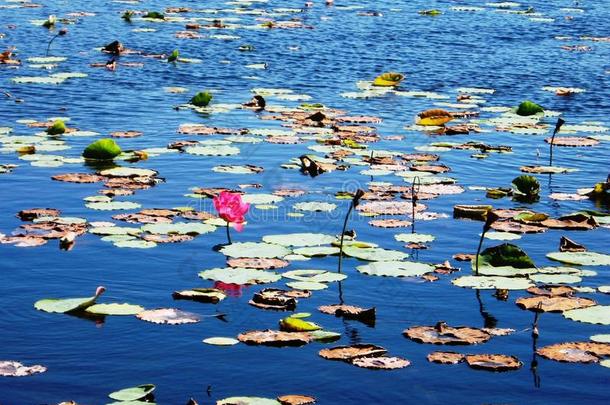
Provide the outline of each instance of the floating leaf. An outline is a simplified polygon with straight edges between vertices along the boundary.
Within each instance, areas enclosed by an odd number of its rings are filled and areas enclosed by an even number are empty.
[[[435,237],[433,235],[412,233],[410,234],[402,233],[404,234],[398,234],[393,237],[398,241],[408,243],[425,243],[434,241]]]
[[[216,227],[208,224],[191,222],[180,222],[178,223],[168,223],[170,224],[163,223],[149,224],[145,225],[141,228],[143,232],[147,232],[153,234],[167,235],[170,234],[178,234],[182,235],[187,234],[195,235],[204,234],[215,231]]]
[[[424,343],[446,345],[463,345],[478,344],[486,342],[491,338],[492,335],[480,329],[468,327],[451,327],[440,321],[436,326],[415,326],[402,331],[406,337],[419,343]]]
[[[108,304],[97,304],[87,307],[85,311],[92,314],[101,315],[134,315],[144,310],[144,307],[138,305],[134,305],[125,303],[120,304],[118,303],[112,303]]]
[[[254,345],[279,346],[301,346],[310,342],[312,338],[309,333],[303,332],[287,332],[268,330],[262,331],[249,331],[238,335],[238,340],[243,343]]]
[[[365,265],[357,266],[357,270],[362,273],[370,275],[390,277],[419,277],[427,273],[434,271],[435,267],[429,264],[424,263],[412,262],[388,261],[373,263]]]
[[[587,308],[576,309],[564,312],[563,315],[565,318],[580,322],[605,325],[610,325],[610,306],[597,305],[595,306],[591,306]]]
[[[430,353],[427,357],[428,361],[441,364],[456,364],[464,361],[465,355],[459,353],[451,352],[443,352],[438,351]]]
[[[142,311],[136,315],[137,318],[148,322],[159,324],[167,324],[172,325],[192,323],[196,323],[200,321],[200,317],[196,314],[172,308],[160,308],[158,309]]]
[[[222,290],[211,288],[194,288],[190,290],[175,291],[172,295],[173,299],[183,299],[196,301],[200,302],[204,302],[217,303],[226,298],[226,293]]]
[[[241,285],[254,284],[270,283],[278,281],[281,277],[281,276],[274,273],[261,270],[244,268],[232,268],[214,268],[209,270],[205,270],[199,273],[199,277],[210,280],[219,281],[224,283]]]
[[[493,276],[463,276],[452,280],[453,284],[459,287],[478,289],[495,289],[518,290],[526,289],[533,286],[532,282],[525,278]]]
[[[155,385],[151,384],[145,384],[134,387],[127,388],[117,391],[113,392],[108,395],[112,399],[120,401],[135,401],[144,398],[155,390]]]
[[[344,246],[343,253],[348,256],[357,258],[362,260],[371,261],[399,261],[404,259],[410,256],[406,253],[394,250],[388,250],[381,248],[361,248],[350,246]]]
[[[592,252],[551,252],[546,255],[548,258],[568,264],[578,265],[599,266],[597,265],[606,266],[610,265],[610,255]]]
[[[310,281],[293,281],[295,282],[290,282],[286,283],[287,286],[298,290],[322,290],[328,288],[328,285],[327,285],[323,283]]]
[[[239,340],[233,338],[223,337],[211,337],[203,340],[204,343],[212,345],[221,346],[230,346],[235,345],[239,343]]]
[[[47,368],[41,365],[26,366],[19,362],[15,361],[0,361],[0,376],[7,377],[19,377],[28,376],[34,374],[46,372]]]
[[[525,101],[524,101],[519,105],[517,109],[516,114],[522,116],[529,116],[544,112],[544,108],[541,106],[528,100],[527,100]]]
[[[357,358],[352,361],[352,364],[359,367],[371,369],[387,370],[404,368],[410,365],[410,361],[403,358],[397,357],[389,357],[384,356],[380,357],[365,357]]]
[[[268,243],[244,242],[239,243],[234,243],[224,246],[220,250],[220,252],[227,256],[234,258],[281,258],[291,253],[291,251],[285,247],[275,244]]]
[[[283,277],[299,281],[322,283],[341,281],[347,278],[347,276],[343,274],[331,272],[323,270],[292,270],[294,271],[289,271],[282,274]]]
[[[320,325],[291,316],[283,319],[279,322],[280,330],[288,332],[308,332],[323,329]]]
[[[506,371],[520,369],[523,363],[516,357],[499,354],[478,354],[476,355],[469,355],[465,356],[465,361],[471,368],[492,371]]]
[[[262,240],[267,243],[271,243],[289,247],[294,246],[298,247],[317,246],[328,244],[335,241],[337,238],[331,235],[315,233],[293,233],[289,234],[271,235],[263,236]]]
[[[339,346],[320,350],[319,355],[324,358],[330,360],[341,360],[350,362],[358,358],[369,357],[378,357],[386,354],[387,350],[382,347],[370,344],[355,344],[357,345],[345,346]]]
[[[525,297],[517,299],[516,302],[517,306],[526,309],[538,312],[562,312],[582,308],[590,307],[596,305],[596,302],[590,299],[577,297],[563,297],[559,296],[553,297],[537,296],[535,297]]]

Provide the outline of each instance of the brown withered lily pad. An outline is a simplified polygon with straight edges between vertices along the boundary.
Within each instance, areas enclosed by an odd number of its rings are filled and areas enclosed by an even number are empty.
[[[63,174],[55,175],[51,177],[53,180],[65,182],[80,183],[92,183],[101,182],[107,179],[103,176],[93,174],[83,173],[67,173]]]
[[[240,268],[267,269],[276,269],[285,267],[290,264],[288,261],[280,259],[270,258],[233,258],[226,261],[229,267]]]
[[[492,335],[493,336],[506,336],[511,334],[515,332],[515,330],[510,328],[482,328],[482,330]]]
[[[548,229],[543,226],[524,224],[519,222],[508,220],[510,221],[497,221],[492,224],[491,228],[497,231],[515,233],[519,234],[526,233],[538,233],[544,232]]]
[[[192,323],[196,323],[200,321],[200,317],[196,314],[173,308],[160,308],[158,309],[142,311],[136,315],[137,318],[148,322],[159,324],[167,324],[172,325]]]
[[[294,189],[280,189],[273,191],[272,195],[273,194],[278,196],[287,197],[298,197],[306,194],[306,190]]]
[[[39,236],[23,235],[17,235],[19,236],[5,237],[0,238],[0,243],[5,244],[12,244],[17,247],[35,247],[43,245],[47,243],[47,239],[43,237]]]
[[[587,342],[565,342],[546,346],[537,350],[537,353],[543,357],[548,359],[562,362],[585,363],[590,363],[599,362],[599,357],[610,356],[610,344],[605,343]]]
[[[331,348],[326,348],[319,351],[319,355],[324,358],[330,360],[339,360],[351,362],[355,359],[363,357],[378,357],[386,354],[387,350],[379,346],[368,344],[355,344],[357,345],[345,346],[339,346]]]
[[[130,223],[140,223],[144,224],[159,223],[170,223],[173,221],[169,218],[149,215],[145,215],[140,213],[134,213],[130,214],[118,214],[111,217],[116,220],[124,221]]]
[[[559,251],[562,252],[583,252],[587,251],[586,247],[564,236],[562,236],[560,240],[560,244]]]
[[[599,141],[595,139],[587,137],[573,137],[555,137],[553,141],[553,145],[557,146],[578,147],[589,147],[594,146],[599,144]],[[546,138],[545,141],[547,143],[551,143],[551,138]]]
[[[298,302],[295,297],[287,295],[291,292],[289,291],[278,289],[268,288],[260,291],[254,294],[252,300],[249,301],[249,304],[263,309],[284,310],[294,310]]]
[[[567,297],[573,295],[575,291],[573,287],[567,286],[541,286],[537,287],[529,287],[526,291],[533,295],[551,297]]]
[[[596,228],[597,224],[595,220],[591,218],[585,218],[581,220],[567,219],[548,219],[541,222],[540,225],[553,229],[585,230],[590,230]]]
[[[419,343],[425,343],[443,345],[467,345],[483,343],[488,341],[492,335],[480,329],[468,327],[453,327],[447,326],[443,321],[434,326],[417,326],[404,330],[403,334],[408,338]]]
[[[523,364],[517,357],[500,354],[478,354],[476,355],[466,355],[465,358],[466,363],[472,368],[493,371],[507,371],[519,369]]]
[[[538,296],[533,297],[524,297],[516,300],[516,305],[523,309],[531,310],[537,312],[562,312],[574,309],[584,308],[596,305],[596,302],[588,298],[553,296],[555,297]]]
[[[451,170],[449,167],[441,165],[419,165],[417,166],[411,166],[409,169],[412,171],[417,171],[433,173],[437,174],[439,173],[443,173],[447,172]]]
[[[459,353],[451,352],[445,352],[438,351],[428,354],[427,357],[428,361],[441,364],[457,364],[464,361],[465,355]]]
[[[212,303],[218,303],[226,297],[226,293],[220,289],[208,288],[194,288],[190,290],[175,291],[172,295],[173,299],[177,300],[181,299],[186,300],[190,300],[199,302]]]
[[[352,360],[352,364],[359,367],[371,369],[385,370],[398,369],[405,368],[411,364],[409,360],[403,358],[397,357],[389,357],[384,356],[380,357],[362,357]]]
[[[272,330],[264,330],[262,331],[249,331],[238,335],[238,340],[243,343],[251,345],[282,346],[301,346],[309,343],[312,339],[308,332],[287,332]]]
[[[143,133],[139,131],[117,131],[110,133],[111,137],[116,138],[132,138],[141,136]]]
[[[327,305],[318,307],[318,310],[323,313],[328,314],[334,315],[338,317],[342,317],[347,319],[370,320],[374,320],[376,316],[376,311],[375,307],[369,308],[363,308],[355,306],[349,305],[336,304],[334,305]]]
[[[17,213],[17,217],[18,217],[23,221],[31,221],[38,218],[43,217],[55,217],[61,214],[60,210],[51,208],[34,208],[32,209],[22,210]]]
[[[408,227],[412,225],[412,222],[406,220],[390,219],[383,219],[379,220],[373,220],[369,221],[369,224],[376,227],[387,228],[393,228]]]
[[[471,254],[459,253],[452,256],[453,258],[454,259],[458,261],[473,261],[476,255],[475,254]]]
[[[47,368],[41,365],[26,366],[19,362],[15,361],[0,361],[0,376],[9,377],[21,377],[44,372],[47,371]]]
[[[284,395],[277,397],[277,400],[280,404],[285,405],[306,405],[315,404],[316,400],[314,397],[302,395]]]

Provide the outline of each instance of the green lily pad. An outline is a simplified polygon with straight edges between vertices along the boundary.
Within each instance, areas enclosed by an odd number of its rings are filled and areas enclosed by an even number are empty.
[[[285,199],[283,197],[271,194],[247,194],[242,197],[242,201],[246,203],[255,204],[270,204],[282,201]]]
[[[94,297],[59,299],[44,299],[37,301],[34,305],[35,308],[42,311],[52,313],[65,313],[84,309],[94,304],[97,297],[93,296]]]
[[[335,241],[337,238],[331,235],[316,233],[294,233],[290,234],[267,235],[263,237],[262,240],[267,243],[271,243],[289,247],[291,246],[304,247],[325,245]]]
[[[341,335],[340,333],[322,330],[318,330],[310,332],[310,336],[311,336],[313,340],[321,342],[331,342],[340,339]]]
[[[225,337],[211,337],[203,340],[203,343],[219,346],[230,346],[238,344],[239,342],[237,339]]]
[[[323,270],[292,270],[294,271],[289,271],[282,274],[283,278],[288,278],[294,280],[307,282],[326,283],[332,282],[341,281],[347,278],[345,274],[331,272]]]
[[[98,210],[108,211],[121,210],[128,210],[137,209],[141,207],[141,205],[137,203],[133,202],[125,201],[113,201],[111,202],[101,202],[89,203],[85,204],[87,208]]]
[[[431,242],[435,240],[435,236],[426,234],[408,233],[401,233],[403,234],[398,234],[393,237],[399,242],[412,243],[424,243]]]
[[[281,405],[281,403],[274,399],[259,397],[230,397],[217,401],[215,405]]]
[[[291,253],[291,251],[284,246],[268,243],[244,242],[239,243],[235,243],[225,246],[220,249],[220,252],[227,256],[235,258],[281,258]]]
[[[358,266],[356,268],[359,272],[370,275],[388,277],[419,277],[434,270],[436,268],[430,264],[415,262],[391,261],[387,261],[385,262],[379,262]]]
[[[293,281],[295,282],[290,282],[286,283],[287,286],[294,289],[301,290],[311,290],[313,291],[318,290],[322,290],[328,288],[328,285],[323,283],[318,282],[306,281]]]
[[[610,265],[610,255],[593,252],[552,252],[545,255],[549,258],[553,260],[558,261],[569,264],[578,265],[585,265],[596,266],[601,265],[606,266]]]
[[[314,246],[312,247],[305,247],[294,249],[293,253],[309,257],[318,256],[325,256],[338,254],[341,250],[337,247],[331,246]]]
[[[590,340],[594,342],[603,343],[610,343],[610,334],[598,334],[590,337]]]
[[[478,289],[495,289],[518,290],[523,290],[533,286],[532,282],[526,278],[514,277],[488,276],[464,276],[451,280],[453,284],[459,287]]]
[[[523,237],[521,235],[508,232],[495,232],[491,231],[493,232],[488,232],[485,234],[485,238],[492,240],[503,240],[501,241],[516,240],[520,239]]]
[[[298,211],[322,212],[330,212],[336,209],[337,205],[333,203],[319,202],[301,202],[293,205],[293,208]]]
[[[610,306],[595,305],[590,307],[572,310],[563,312],[563,316],[568,319],[580,322],[605,325],[610,325]]]
[[[130,304],[126,303],[112,303],[108,304],[96,304],[86,308],[85,310],[86,312],[98,315],[134,315],[144,310],[144,307],[137,305]]]
[[[250,284],[255,284],[272,283],[281,279],[281,276],[275,273],[261,270],[245,268],[212,268],[214,269],[205,270],[198,273],[200,278],[231,284],[245,285]]]
[[[535,268],[535,265],[528,255],[516,245],[506,243],[485,249],[479,256],[479,267],[491,266],[494,267],[509,266],[517,268]],[[473,268],[476,266],[473,260]]]
[[[144,384],[134,387],[127,388],[117,391],[113,392],[108,395],[112,399],[120,401],[135,401],[145,397],[151,393],[155,390],[155,385],[151,384]]]
[[[357,258],[362,260],[373,261],[399,261],[404,259],[410,256],[406,253],[394,250],[389,250],[381,248],[360,248],[349,246],[345,247],[344,245],[343,253],[348,256]]]
[[[527,276],[538,272],[537,268],[518,268],[510,266],[500,266],[496,267],[490,266],[479,266],[479,275],[486,276],[497,276],[508,277]]]
[[[533,281],[540,283],[547,284],[571,284],[578,283],[582,281],[581,277],[575,275],[569,274],[535,274],[528,277]]]
[[[157,243],[151,241],[147,241],[138,239],[126,239],[113,242],[114,246],[121,248],[125,248],[146,249],[157,247]]]
[[[217,145],[215,146],[194,146],[183,149],[187,153],[195,155],[208,156],[228,156],[237,155],[240,153],[240,149],[236,147],[232,146]]]
[[[290,317],[286,317],[280,321],[280,330],[284,331],[293,332],[306,332],[318,330],[322,330],[322,327],[312,322],[306,321],[300,318]]]

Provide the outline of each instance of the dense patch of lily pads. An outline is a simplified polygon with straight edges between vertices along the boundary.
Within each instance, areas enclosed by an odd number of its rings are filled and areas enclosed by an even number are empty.
[[[319,306],[316,315],[297,312],[300,299],[315,302],[322,290],[342,289],[344,281],[358,276],[374,286],[388,278],[421,284],[435,283],[473,290],[480,299],[481,290],[490,290],[500,300],[512,300],[514,314],[535,313],[536,319],[528,332],[538,337],[538,316],[562,316],[566,322],[610,325],[610,307],[596,297],[610,293],[610,286],[596,284],[596,277],[610,265],[610,252],[595,252],[566,237],[547,243],[546,257],[556,265],[546,266],[528,255],[528,246],[521,238],[554,230],[578,239],[578,232],[595,230],[605,238],[610,227],[610,177],[590,178],[590,187],[566,193],[551,192],[542,175],[566,176],[580,168],[553,165],[552,156],[561,162],[561,148],[582,148],[583,157],[608,144],[610,127],[549,110],[526,98],[515,105],[499,105],[494,89],[483,87],[458,87],[439,92],[418,89],[406,72],[373,72],[340,97],[366,102],[377,98],[405,97],[423,99],[428,107],[404,119],[404,133],[429,136],[435,141],[406,150],[403,135],[381,135],[382,118],[326,105],[313,96],[287,88],[251,86],[252,101],[226,103],[221,91],[165,87],[179,102],[168,106],[184,113],[184,123],[169,129],[181,138],[169,142],[153,137],[144,149],[127,149],[130,139],[147,136],[134,128],[123,128],[105,136],[68,117],[25,117],[19,122],[0,128],[0,156],[11,156],[39,171],[50,188],[66,182],[75,189],[96,186],[98,192],[82,199],[83,212],[104,215],[104,221],[63,215],[67,207],[25,207],[15,214],[22,223],[15,229],[0,232],[0,243],[19,248],[38,248],[54,240],[62,250],[80,249],[79,238],[92,238],[115,249],[151,249],[151,257],[170,249],[169,244],[200,242],[209,257],[220,258],[227,263],[217,268],[202,262],[183,290],[169,291],[177,306],[146,308],[136,303],[100,302],[106,288],[100,286],[92,296],[47,299],[44,291],[32,307],[53,316],[68,315],[101,319],[107,316],[134,317],[155,327],[186,328],[208,317],[223,319],[225,314],[208,310],[206,315],[180,309],[178,303],[185,300],[214,305],[228,298],[230,287],[250,287],[251,298],[241,304],[277,314],[277,322],[262,329],[244,330],[235,336],[201,336],[201,342],[227,351],[240,344],[253,352],[263,345],[284,348],[319,345],[317,361],[338,360],[349,366],[373,370],[400,370],[416,363],[373,343],[330,344],[345,337],[323,323],[330,315],[381,327],[375,307],[366,305],[366,297],[359,297],[360,307],[343,301]],[[156,24],[170,26],[176,39],[197,41],[205,37],[231,43],[253,30],[311,30],[300,9],[275,9],[271,14],[248,3],[247,8],[235,7],[208,14],[266,16],[241,20],[194,17],[203,11],[180,7],[163,10],[126,10],[121,18],[144,32]],[[117,41],[99,43],[98,61],[78,68],[89,73],[58,71],[67,67],[68,56],[49,57],[6,50],[0,58],[0,69],[11,68],[10,81],[19,86],[60,86],[66,81],[84,81],[97,67],[113,71],[154,63],[202,63],[178,51],[149,53]],[[478,346],[516,332],[506,329],[447,324],[441,320],[431,325],[404,324],[405,344],[421,344],[429,362],[443,364],[465,363],[473,369],[497,372],[519,370],[526,361],[511,354],[435,351],[425,345]],[[473,167],[483,158],[512,159],[513,147],[508,140],[539,135],[539,148],[549,148],[550,160],[521,166],[510,183],[487,187],[462,185],[446,157],[451,153],[470,152]],[[130,198],[136,193],[155,193],[171,175],[154,169],[156,159],[170,154],[176,165],[191,160],[215,162],[211,171],[231,177],[225,184],[195,184],[183,193],[190,201],[210,203],[203,208],[145,205]],[[443,235],[416,231],[422,222],[445,219],[458,229],[464,221],[480,221],[481,234],[464,236],[473,240],[468,253],[443,252],[445,263],[419,261],[418,250],[433,249]],[[599,334],[586,342],[559,342],[535,349],[536,354],[551,361],[609,364],[610,338]],[[262,174],[271,170],[299,173],[303,183],[345,173],[358,181],[359,190],[326,190],[324,196],[298,183],[269,189]],[[554,19],[511,3],[487,3],[485,7],[458,6],[418,11],[421,18],[438,18],[448,13],[487,12],[512,14],[540,23]],[[277,233],[270,227],[261,235],[241,237],[253,225],[265,224],[254,212],[282,210],[292,220],[317,218],[310,232]],[[115,391],[108,395],[115,403],[154,404],[155,384],[144,384]],[[303,404],[316,402],[313,397],[298,394],[269,398],[232,396],[216,404]],[[5,360],[0,361],[0,376],[21,377],[47,372],[46,367]],[[244,128],[215,126],[215,117],[237,112],[255,115],[258,127]],[[251,154],[237,164],[247,146],[265,143],[276,149],[283,162],[273,165]],[[30,23],[51,30],[77,22],[71,17],[50,17]],[[541,201],[571,201],[576,208],[548,213],[538,211]],[[360,239],[352,216],[367,220],[358,225],[385,235],[375,242]],[[543,89],[560,97],[583,95],[585,89],[547,85]],[[436,200],[455,201],[451,220],[446,213],[430,210]],[[343,228],[321,230],[319,224],[334,215],[345,221]],[[26,66],[43,65],[52,73],[39,76],[21,75]],[[1,163],[0,182],[21,168],[14,163]],[[454,142],[452,136],[510,135],[517,138],[493,137]],[[212,245],[209,235],[227,232],[227,243]],[[266,61],[244,66],[255,71],[268,69]],[[247,44],[238,47],[240,52],[255,53],[257,49]],[[79,138],[90,140],[87,147],[75,150]],[[380,17],[356,7],[359,17]],[[567,47],[566,52],[589,52],[584,48]],[[455,260],[471,263],[458,269]],[[338,11],[353,12],[346,6],[336,6]]]

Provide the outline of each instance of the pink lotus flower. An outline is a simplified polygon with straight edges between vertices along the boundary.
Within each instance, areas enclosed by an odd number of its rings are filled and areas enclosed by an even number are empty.
[[[213,199],[214,206],[218,212],[220,217],[229,223],[233,223],[233,225],[238,232],[243,231],[243,224],[245,221],[245,214],[248,212],[250,205],[243,202],[240,194],[223,191],[218,196]]]

